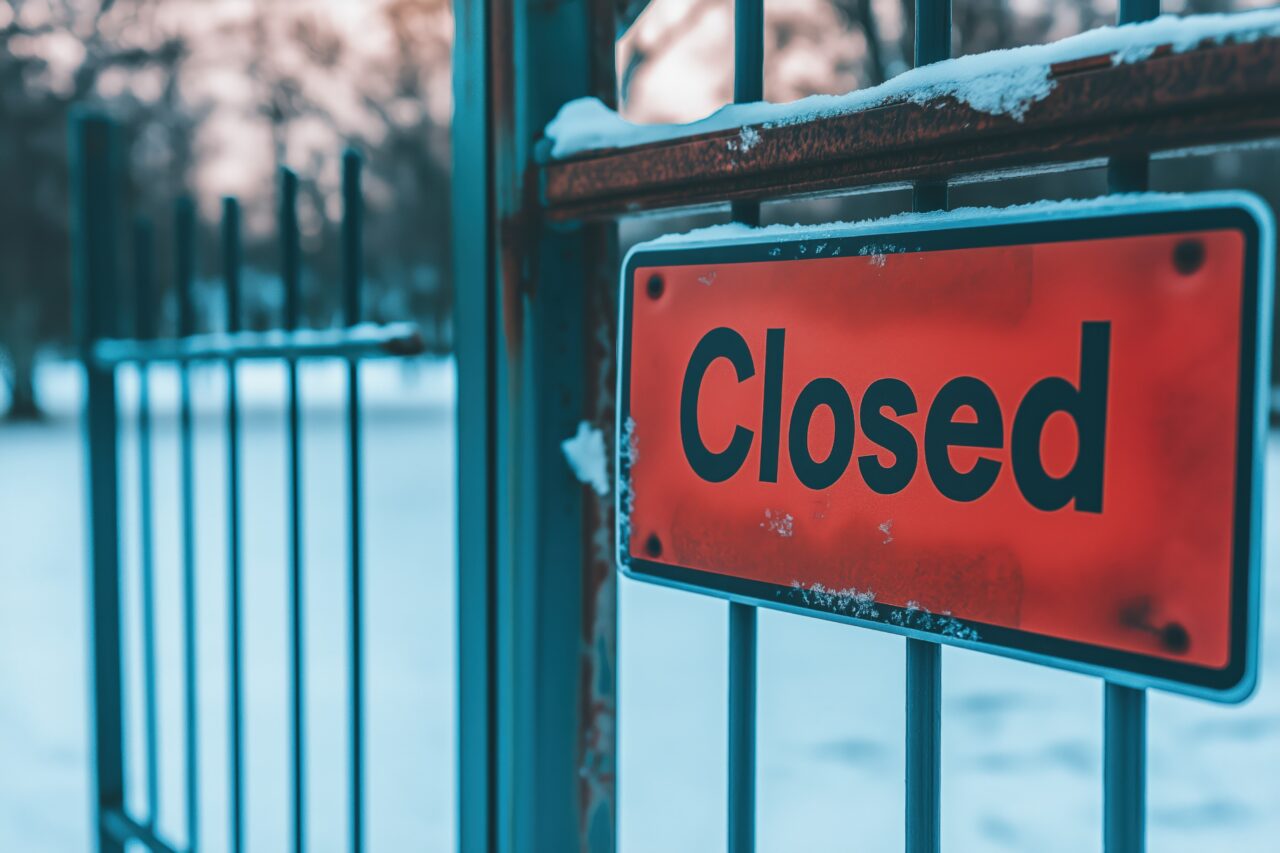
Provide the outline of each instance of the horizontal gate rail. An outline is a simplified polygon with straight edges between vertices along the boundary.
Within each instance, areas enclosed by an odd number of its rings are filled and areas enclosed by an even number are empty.
[[[546,216],[554,220],[610,217],[637,211],[716,204],[739,199],[785,197],[1074,162],[1119,154],[1159,152],[1246,141],[1280,135],[1280,38],[1266,37],[1250,42],[1207,45],[1178,54],[1165,47],[1140,62],[1115,64],[1110,54],[1050,66],[1053,92],[1028,108],[1022,119],[985,113],[947,96],[925,104],[898,102],[857,112],[767,128],[758,126],[760,140],[747,150],[736,144],[738,128],[627,148],[597,151],[541,165],[541,199]]]
[[[342,329],[257,332],[238,332],[225,334],[193,335],[181,338],[144,340],[104,339],[97,341],[93,348],[92,357],[96,365],[104,368],[130,363],[178,362],[259,359],[319,358],[324,357],[360,358],[419,355],[425,352],[425,343],[418,327],[411,323],[397,323],[380,326],[360,325]]]

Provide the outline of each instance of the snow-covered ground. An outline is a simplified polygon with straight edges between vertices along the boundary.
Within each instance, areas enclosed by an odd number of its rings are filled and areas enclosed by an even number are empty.
[[[366,463],[369,659],[369,833],[373,851],[450,850],[454,839],[453,375],[451,365],[440,362],[405,372],[390,363],[367,367]],[[43,385],[58,417],[42,426],[0,426],[0,851],[83,851],[88,849],[87,714],[82,464],[74,371],[50,366]],[[765,611],[760,626],[760,847],[761,851],[899,850],[902,842],[902,640],[867,631]],[[953,851],[1085,851],[1101,847],[1101,686],[1092,679],[950,649],[944,651],[944,845]],[[726,620],[724,603],[623,580],[620,595],[620,836],[625,853],[724,849]],[[1268,553],[1261,689],[1247,705],[1233,709],[1159,695],[1151,699],[1150,847],[1151,851],[1265,850],[1280,836],[1280,590],[1276,551]],[[245,456],[248,827],[251,851],[285,849],[286,716],[283,431],[278,370],[248,367]],[[305,425],[311,849],[341,851],[345,834],[343,430],[340,367],[323,363],[303,374],[308,403]],[[197,424],[204,850],[224,849],[226,795],[224,470],[220,371],[204,369],[195,378],[201,413]],[[156,492],[163,765],[162,826],[181,839],[182,793],[176,438],[171,408],[157,418]],[[134,432],[125,426],[126,508],[136,492]],[[129,537],[126,606],[137,615],[136,538]],[[1280,447],[1272,446],[1266,464],[1271,505],[1280,497]],[[134,761],[132,800],[142,812],[146,792],[140,762]],[[135,700],[129,718],[136,742],[141,721]],[[137,632],[129,636],[135,690]]]
[[[453,369],[450,363],[417,363],[407,372],[387,361],[366,367],[365,453],[369,839],[373,850],[447,850],[453,847],[454,671]],[[0,851],[87,851],[85,560],[81,435],[74,413],[77,377],[64,369],[50,369],[43,387],[58,418],[49,424],[0,428]],[[280,369],[250,364],[243,369],[244,490],[247,825],[251,851],[286,850],[287,711],[284,437]],[[343,850],[345,834],[345,414],[340,405],[344,367],[330,361],[303,371],[304,431],[310,829],[315,850]],[[203,849],[225,849],[227,788],[225,497],[223,373],[215,368],[196,372],[197,532]],[[161,826],[171,838],[184,838],[177,439],[173,414],[174,374],[157,373],[155,480],[161,763]],[[132,424],[126,424],[122,449],[127,524],[136,521],[136,442]],[[136,536],[128,537],[125,593],[130,625],[138,625]],[[130,779],[136,813],[145,814],[145,776],[137,750]],[[141,744],[140,692],[134,692],[128,719],[135,744]],[[129,671],[137,691],[138,633],[130,633]],[[133,398],[132,376],[125,373],[121,397]]]

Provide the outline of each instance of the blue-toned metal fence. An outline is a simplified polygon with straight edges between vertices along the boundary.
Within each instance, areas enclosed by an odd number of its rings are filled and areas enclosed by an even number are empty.
[[[799,163],[783,143],[748,158],[717,160],[720,137],[666,143],[550,164],[538,151],[538,135],[564,101],[588,95],[615,102],[615,41],[642,4],[602,0],[487,0],[456,4],[453,206],[458,358],[459,844],[464,851],[609,851],[615,849],[616,613],[612,501],[583,488],[563,464],[558,443],[584,421],[613,436],[618,218],[632,211],[731,201],[735,220],[757,222],[760,200],[910,180],[916,210],[946,208],[948,179],[958,174],[1071,162],[1108,155],[1112,191],[1144,189],[1149,151],[1280,134],[1279,88],[1280,40],[1268,38],[1144,66],[1089,66],[1098,74],[1144,86],[1062,85],[1059,101],[1020,122],[975,122],[972,111],[954,103],[903,106],[787,130],[808,159]],[[141,222],[134,233],[135,322],[132,337],[125,337],[119,285],[119,154],[110,120],[86,115],[75,123],[74,223],[79,342],[88,380],[86,426],[90,510],[95,823],[100,850],[121,851],[132,841],[156,851],[195,850],[200,831],[195,646],[193,474],[189,364],[209,360],[227,365],[228,588],[230,847],[244,848],[241,464],[236,363],[254,357],[286,365],[288,604],[292,848],[306,848],[302,595],[306,587],[297,362],[322,355],[347,358],[349,652],[350,850],[361,850],[364,833],[361,583],[361,491],[358,359],[412,354],[422,345],[412,326],[358,327],[361,241],[358,157],[343,158],[344,330],[301,331],[296,177],[281,174],[279,219],[285,328],[272,334],[239,331],[240,210],[232,199],[223,205],[221,246],[227,295],[227,334],[198,334],[189,297],[194,274],[194,207],[181,201],[175,212],[175,275],[180,301],[178,336],[157,337],[152,228]],[[179,365],[187,840],[160,838],[154,597],[144,594],[141,615],[146,813],[126,808],[123,703],[117,366],[163,362]],[[937,644],[907,639],[905,839],[911,853],[940,849],[941,659]],[[728,663],[728,848],[735,853],[755,850],[757,615],[751,606],[730,604]],[[1108,853],[1144,849],[1145,693],[1106,685],[1103,837]],[[764,0],[735,0],[735,101],[763,96]],[[139,401],[139,554],[144,593],[154,587],[149,394],[144,368]],[[915,60],[920,65],[951,56],[951,1],[914,0]],[[1119,0],[1122,23],[1155,17],[1159,0]],[[927,108],[937,121],[924,128],[918,112]],[[926,133],[930,144],[904,144]]]
[[[306,837],[306,706],[303,607],[307,562],[303,547],[303,470],[299,362],[310,357],[346,359],[346,410],[348,641],[348,850],[361,851],[365,844],[362,583],[361,438],[359,361],[366,358],[412,356],[424,348],[414,325],[361,326],[362,211],[360,155],[348,150],[342,158],[342,273],[344,329],[301,330],[301,264],[296,175],[285,168],[280,172],[278,220],[284,305],[283,330],[263,333],[241,331],[241,210],[235,198],[223,200],[221,226],[221,258],[227,310],[225,334],[199,334],[194,302],[196,270],[196,208],[191,199],[179,199],[174,206],[173,278],[177,308],[177,336],[158,338],[153,226],[140,218],[134,226],[132,244],[133,336],[125,337],[129,311],[119,255],[125,213],[120,200],[121,171],[118,133],[109,117],[85,113],[72,127],[77,335],[87,382],[86,430],[89,490],[95,835],[100,851],[121,851],[136,843],[151,851],[198,851],[204,819],[199,742],[201,729],[197,651],[195,464],[190,367],[196,362],[222,363],[227,375],[226,429],[228,721],[228,779],[227,838],[230,851],[245,849],[245,809],[242,486],[238,363],[250,359],[270,359],[285,365],[288,580],[288,639],[290,727],[290,846],[299,853],[310,846]],[[157,621],[150,366],[175,364],[179,373],[179,401],[182,683],[185,825],[182,840],[161,833],[156,647]],[[121,597],[121,479],[118,424],[123,414],[117,391],[117,370],[123,365],[138,366],[138,502],[142,708],[146,794],[146,813],[131,812],[126,795],[125,681]]]

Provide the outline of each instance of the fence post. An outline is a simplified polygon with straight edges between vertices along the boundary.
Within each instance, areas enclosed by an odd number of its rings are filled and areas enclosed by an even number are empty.
[[[152,420],[149,367],[144,364],[138,364],[138,400],[137,404],[139,581],[142,600],[142,654],[143,702],[146,722],[145,739],[147,792],[147,827],[154,832],[159,819],[160,807],[159,783],[157,670],[155,633],[156,609],[152,479]],[[135,222],[133,271],[135,316],[134,334],[137,339],[149,339],[155,336],[154,232],[150,220],[140,218]]]
[[[183,690],[185,796],[187,844],[189,853],[195,853],[200,847],[199,721],[197,599],[197,554],[196,537],[194,419],[191,385],[191,365],[185,362],[179,365],[179,413],[180,522],[181,526]],[[190,197],[182,196],[174,201],[174,286],[177,310],[177,331],[179,338],[193,335],[195,331],[194,301],[196,221],[195,203]]]
[[[238,370],[236,359],[228,359],[227,364],[226,452],[227,534],[228,657],[229,825],[229,848],[232,853],[240,853],[244,846],[243,771],[244,736],[243,714],[242,571],[241,489],[240,476],[241,457]],[[223,198],[221,227],[222,267],[225,288],[227,333],[236,333],[241,330],[241,260],[240,207],[235,197]]]
[[[347,443],[349,524],[348,528],[349,656],[350,671],[348,732],[350,765],[348,789],[350,853],[364,853],[364,710],[363,557],[360,373],[358,359],[347,360]],[[349,328],[360,323],[364,251],[363,246],[363,204],[361,186],[362,157],[356,149],[347,149],[342,156],[342,269],[344,322]]]
[[[1145,830],[1146,784],[1146,692],[1106,681],[1104,688],[1104,730],[1103,833],[1105,853],[1143,853],[1146,847]],[[1144,153],[1127,153],[1108,160],[1108,188],[1110,192],[1142,192],[1149,188],[1149,157]],[[1153,19],[1159,15],[1161,0],[1119,0],[1118,23],[1123,25]]]
[[[291,848],[294,853],[303,853],[307,847],[306,706],[305,673],[305,614],[302,503],[301,403],[298,358],[290,358],[286,363],[286,385],[287,407],[286,432],[288,447],[286,466],[288,485],[288,540],[289,572],[288,595],[291,739],[290,758],[291,766],[290,783]],[[290,333],[298,329],[301,312],[301,255],[297,203],[299,185],[297,176],[291,169],[280,167],[278,223],[284,296],[283,327]]]
[[[496,844],[496,714],[494,613],[496,509],[494,418],[496,403],[496,296],[493,273],[494,231],[491,220],[492,174],[490,143],[492,122],[488,96],[492,77],[489,65],[488,28],[492,13],[487,2],[459,3],[455,8],[455,43],[453,65],[455,113],[451,128],[454,152],[452,205],[457,363],[457,520],[458,764],[457,769],[458,851],[493,852]]]
[[[908,853],[936,853],[941,847],[940,815],[941,811],[941,646],[935,642],[908,638],[906,642],[905,847]],[[921,66],[948,59],[951,54],[952,22],[951,0],[915,0],[915,66]],[[945,210],[949,204],[946,180],[917,182],[913,189],[913,209],[917,211]]]
[[[731,601],[728,605],[728,654],[727,849],[732,853],[751,853],[755,850],[756,810],[757,685],[758,667],[758,614],[755,606]],[[734,103],[747,103],[764,100],[764,0],[735,0],[734,32]],[[753,226],[760,225],[760,204],[754,200],[731,203],[731,220]]]
[[[72,118],[72,207],[74,296],[78,322],[77,337],[85,373],[87,394],[85,421],[88,474],[90,651],[92,718],[92,782],[94,789],[93,833],[100,853],[124,853],[124,843],[107,831],[104,816],[122,810],[124,802],[121,635],[120,630],[120,561],[118,523],[118,468],[115,376],[114,369],[94,367],[91,350],[96,340],[114,335],[117,325],[116,283],[118,158],[116,133],[112,121],[102,114],[84,113]]]
[[[1145,849],[1146,691],[1106,682],[1104,698],[1104,853],[1142,853]]]
[[[616,263],[612,225],[553,228],[540,220],[534,162],[536,137],[565,101],[588,94],[613,101],[615,13],[613,0],[550,4],[523,0],[459,4],[456,64],[455,171],[455,243],[458,331],[460,838],[465,851],[614,850],[615,606],[611,495],[599,496],[574,478],[560,447],[584,419],[612,442]]]

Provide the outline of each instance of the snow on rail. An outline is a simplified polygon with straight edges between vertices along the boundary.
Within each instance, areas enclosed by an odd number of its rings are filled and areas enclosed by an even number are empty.
[[[736,150],[748,150],[761,140],[760,130],[822,118],[848,114],[895,102],[924,104],[949,96],[981,112],[1022,120],[1030,106],[1050,95],[1056,84],[1050,73],[1052,65],[1108,54],[1115,65],[1148,59],[1159,47],[1167,46],[1177,54],[1206,44],[1239,43],[1280,35],[1280,8],[1249,12],[1178,17],[1169,14],[1144,23],[1102,27],[1049,44],[1027,46],[960,57],[907,71],[880,85],[840,95],[815,95],[785,104],[762,102],[729,105],[693,123],[640,125],[629,122],[595,98],[580,98],[564,104],[545,130],[553,159],[563,159],[589,151],[629,147],[738,128],[741,133],[728,143]]]
[[[997,220],[1005,224],[1040,220],[1046,218],[1067,219],[1118,212],[1132,212],[1136,205],[1146,203],[1162,210],[1191,210],[1214,204],[1249,207],[1266,220],[1273,219],[1270,210],[1249,193],[1229,190],[1189,193],[1165,192],[1116,193],[1090,198],[1054,200],[1048,199],[1018,205],[970,207],[920,212],[906,212],[875,218],[814,224],[774,224],[755,226],[734,222],[707,226],[680,233],[663,234],[632,246],[630,253],[657,248],[687,248],[725,242],[774,244],[769,254],[777,256],[780,244],[789,242],[802,243],[815,257],[831,257],[838,253],[838,238],[895,232],[900,238],[921,230],[958,227]],[[881,244],[867,257],[879,266],[878,255],[915,251],[912,245]]]
[[[1239,201],[1237,193],[1185,193],[1144,192],[1140,193],[1112,194],[1092,198],[1036,201],[1024,204],[999,207],[963,207],[946,210],[901,213],[855,221],[836,221],[818,224],[776,224],[753,226],[735,222],[711,225],[680,233],[664,234],[635,245],[630,252],[658,248],[691,247],[724,241],[769,243],[796,240],[820,243],[842,237],[854,236],[855,232],[913,231],[926,228],[958,226],[990,220],[994,214],[1006,218],[1031,219],[1043,217],[1065,217],[1098,214],[1131,207],[1135,201],[1162,202],[1169,209],[1183,206],[1190,209],[1216,197],[1224,202]],[[911,246],[883,245],[876,247],[883,254],[911,251]],[[824,254],[814,245],[814,257]]]

